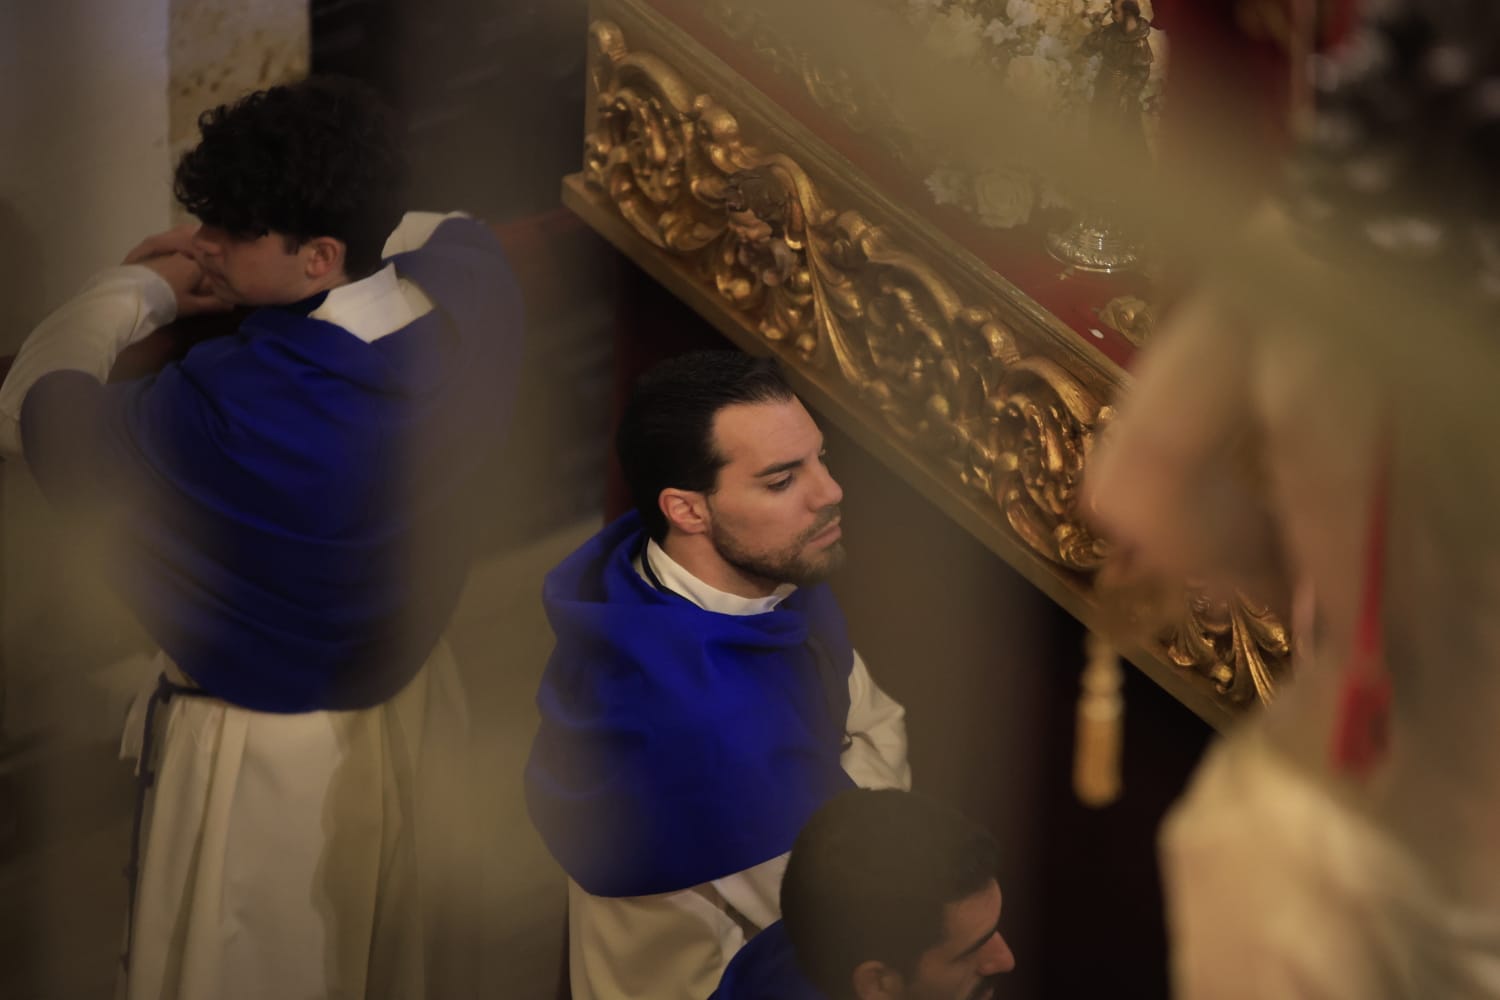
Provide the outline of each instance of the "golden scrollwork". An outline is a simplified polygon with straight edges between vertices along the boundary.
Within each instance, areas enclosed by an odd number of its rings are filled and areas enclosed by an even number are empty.
[[[1099,568],[1107,554],[1106,545],[1083,524],[1076,509],[1085,460],[1092,447],[1095,427],[1110,417],[1091,394],[1052,360],[1036,357],[1019,362],[1002,385],[995,403],[998,409],[997,437],[1002,466],[1008,474],[999,484],[995,497],[1011,526],[1033,548],[1068,569],[1091,572]]]
[[[1156,327],[1156,308],[1143,299],[1132,295],[1123,295],[1111,299],[1098,312],[1100,319],[1119,332],[1133,345],[1139,347],[1149,340]]]
[[[585,150],[584,182],[607,200],[636,233],[684,266],[745,325],[796,363],[848,386],[851,405],[877,414],[891,434],[964,488],[1023,544],[1062,572],[1087,585],[1108,554],[1106,544],[1092,533],[1077,509],[1085,460],[1111,412],[1094,393],[1056,361],[1027,349],[994,310],[968,301],[931,266],[858,211],[831,207],[796,160],[746,141],[736,116],[650,53],[630,51],[617,25],[598,20],[590,28],[595,105]],[[1231,699],[1252,692],[1268,699],[1286,634],[1263,609],[1198,602],[1189,604],[1165,646],[1170,662],[1212,678]]]
[[[1169,625],[1162,636],[1169,659],[1178,666],[1208,675],[1230,702],[1239,705],[1256,701],[1268,705],[1275,696],[1275,679],[1290,654],[1290,638],[1287,630],[1267,608],[1240,593],[1230,598],[1214,598],[1199,589],[1189,596],[1177,621]]]

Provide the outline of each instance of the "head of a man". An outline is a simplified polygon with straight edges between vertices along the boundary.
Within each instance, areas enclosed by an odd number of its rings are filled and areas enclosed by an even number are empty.
[[[774,362],[733,351],[700,351],[676,357],[654,368],[639,381],[624,414],[616,443],[622,469],[647,533],[690,572],[716,588],[745,596],[764,596],[783,583],[805,584],[824,578],[842,563],[840,508],[842,491],[825,466],[823,435]]]
[[[854,789],[833,798],[811,818],[795,841],[781,890],[783,920],[802,972],[830,1000],[983,1000],[993,995],[996,977],[1014,968],[1014,957],[999,930],[1002,896],[996,880],[998,849],[987,832],[944,804],[902,791]]]
[[[237,306],[286,305],[372,273],[380,264],[384,243],[401,218],[405,161],[390,113],[369,89],[351,80],[316,76],[292,85],[269,88],[204,113],[200,118],[201,142],[179,160],[174,179],[174,195],[201,223],[192,245],[211,292]]]

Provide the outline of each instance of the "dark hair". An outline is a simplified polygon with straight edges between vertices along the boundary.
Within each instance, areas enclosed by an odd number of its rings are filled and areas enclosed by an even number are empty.
[[[911,978],[921,954],[943,940],[945,907],[982,891],[996,875],[999,851],[992,837],[981,827],[943,803],[904,791],[854,789],[835,796],[808,821],[794,844],[781,889],[782,918],[802,973],[831,1000],[851,1000],[853,970],[864,961],[876,960]]]
[[[668,525],[658,505],[662,490],[672,488],[713,493],[719,471],[728,460],[714,448],[713,427],[716,414],[726,406],[789,400],[796,397],[775,361],[730,350],[696,351],[669,359],[647,372],[635,385],[615,439],[621,468],[648,535],[659,542],[665,538]]]
[[[201,142],[179,160],[174,179],[174,196],[201,221],[238,237],[257,237],[276,232],[299,244],[318,237],[334,237],[346,245],[345,269],[351,278],[363,277],[378,267],[384,243],[401,219],[405,163],[390,112],[367,86],[338,77],[313,77],[294,84],[254,92],[232,104],[222,105],[200,115]]]

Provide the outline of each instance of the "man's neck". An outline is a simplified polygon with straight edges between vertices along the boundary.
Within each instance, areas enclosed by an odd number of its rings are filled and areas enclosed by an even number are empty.
[[[335,289],[352,283],[354,279],[351,279],[345,271],[341,270],[336,274],[326,276],[315,283],[313,289],[305,298],[309,298],[315,295],[331,291]]]
[[[772,596],[780,586],[778,582],[744,572],[723,560],[706,535],[682,535],[670,530],[661,545],[662,550],[682,568],[704,583],[716,589],[735,596],[751,599],[759,599]]]

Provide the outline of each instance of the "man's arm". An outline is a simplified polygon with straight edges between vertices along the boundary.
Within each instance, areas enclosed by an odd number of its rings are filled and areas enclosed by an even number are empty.
[[[49,374],[64,371],[78,372],[102,386],[121,351],[179,316],[227,311],[228,305],[209,294],[203,286],[203,272],[191,255],[193,224],[186,225],[147,238],[127,255],[123,266],[103,271],[88,282],[80,294],[45,319],[25,341],[0,389],[0,456],[19,457],[23,450],[21,422],[27,399],[33,388]],[[66,392],[63,407],[44,407],[37,418],[46,422],[48,410],[67,410],[77,392]]]
[[[0,454],[11,459],[22,456],[21,415],[29,392],[47,375],[61,371],[79,371],[103,384],[120,350],[176,318],[178,301],[166,277],[146,266],[132,265],[109,269],[95,276],[78,295],[44,320],[25,341],[0,391]]]
[[[907,740],[904,719],[904,707],[884,693],[875,683],[859,654],[855,651],[853,667],[849,679],[850,707],[845,729],[853,741],[843,754],[841,762],[846,773],[859,787],[911,789],[911,775],[907,757]]]

